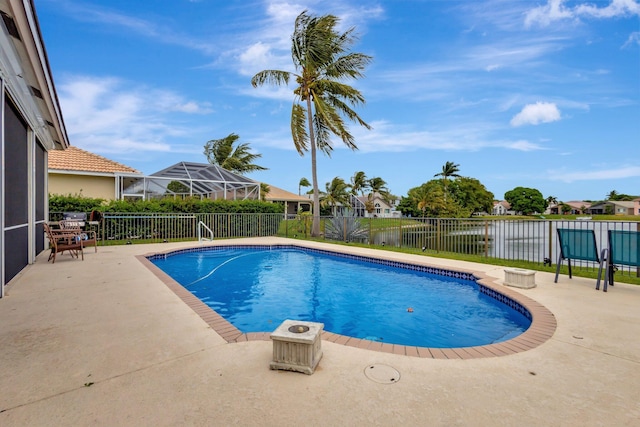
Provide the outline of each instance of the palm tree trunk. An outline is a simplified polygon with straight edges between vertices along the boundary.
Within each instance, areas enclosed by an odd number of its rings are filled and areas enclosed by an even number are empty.
[[[312,170],[313,196],[313,217],[311,235],[313,237],[318,237],[320,234],[320,214],[319,191],[317,175],[316,145],[315,140],[315,135],[313,127],[312,114],[312,106],[310,96],[307,96],[307,117],[308,121],[310,142]]]

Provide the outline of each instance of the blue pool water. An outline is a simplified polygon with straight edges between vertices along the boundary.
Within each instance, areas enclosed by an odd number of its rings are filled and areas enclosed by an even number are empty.
[[[389,265],[318,251],[303,249],[257,247],[251,248],[229,248],[219,247],[204,251],[176,253],[165,257],[152,257],[151,261],[244,333],[251,332],[272,332],[285,318],[325,323],[325,330],[339,334],[389,343],[413,346],[443,348],[476,346],[500,342],[517,336],[529,327],[531,320],[526,315],[479,291],[479,286],[475,281],[445,276]]]

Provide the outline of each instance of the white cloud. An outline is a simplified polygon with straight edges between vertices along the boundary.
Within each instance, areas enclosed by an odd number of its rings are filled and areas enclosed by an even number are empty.
[[[218,50],[216,44],[209,41],[203,41],[185,34],[180,34],[175,28],[171,28],[157,23],[133,16],[129,16],[110,8],[86,3],[82,4],[66,0],[62,0],[57,3],[61,10],[65,10],[68,16],[80,22],[88,22],[102,25],[111,30],[117,27],[121,28],[133,33],[168,44],[180,46],[210,54]]]
[[[640,5],[634,0],[612,0],[607,6],[601,7],[596,6],[587,3],[578,5],[572,8],[563,6],[564,0],[548,0],[546,5],[536,7],[527,12],[525,18],[525,26],[529,27],[535,24],[545,27],[558,20],[572,19],[576,20],[582,17],[587,17],[603,19],[631,16],[640,16]]]
[[[575,11],[577,15],[586,16],[591,16],[597,18],[611,18],[623,16],[632,16],[636,15],[640,16],[640,5],[634,0],[612,0],[609,5],[600,8],[591,4],[584,4],[576,6]]]
[[[623,45],[622,47],[623,49],[633,45],[640,45],[640,31],[636,32],[631,33],[627,40]]]
[[[515,127],[529,124],[532,125],[536,125],[542,123],[547,123],[557,121],[561,119],[560,111],[554,103],[538,102],[534,104],[529,104],[524,107],[521,112],[514,116],[511,121],[510,124]]]
[[[341,0],[319,2],[311,0],[300,0],[296,2],[276,1],[267,2],[265,19],[255,22],[250,32],[240,35],[240,41],[234,39],[233,48],[223,54],[226,60],[217,62],[218,65],[236,69],[241,75],[252,76],[263,69],[272,69],[294,72],[291,56],[291,36],[294,30],[294,23],[297,16],[304,10],[308,10],[311,15],[321,15],[327,13],[331,13],[339,18],[338,31],[344,31],[351,27],[357,27],[356,36],[365,28],[368,20],[377,19],[384,14],[384,10],[378,6],[368,7],[353,5]],[[319,6],[324,10],[313,10]]]
[[[169,91],[137,86],[112,77],[71,76],[61,80],[58,86],[58,92],[70,140],[73,145],[100,153],[126,153],[156,151],[173,151],[166,139],[190,133],[188,127],[178,124],[177,112],[191,114],[204,114],[211,111],[210,105],[189,100]]]
[[[601,170],[587,170],[576,172],[558,173],[557,170],[552,171],[548,174],[551,179],[569,183],[577,181],[585,181],[616,180],[629,178],[640,177],[640,166],[617,166],[617,165],[610,168]]]
[[[525,26],[528,27],[536,23],[542,26],[548,26],[554,21],[562,19],[569,19],[574,17],[573,13],[562,5],[563,0],[548,0],[547,4],[543,6],[539,6],[526,13],[525,22]]]
[[[491,133],[493,129],[488,128],[486,124],[475,124],[471,123],[461,126],[458,122],[454,127],[435,130],[414,130],[395,125],[386,121],[371,121],[372,130],[366,130],[360,127],[351,128],[360,152],[409,152],[419,150],[458,151],[475,152],[485,149],[495,148],[522,151],[526,152],[545,149],[541,146],[524,140],[515,141],[496,139],[489,136],[483,136]],[[341,144],[336,144],[335,148],[339,148]]]

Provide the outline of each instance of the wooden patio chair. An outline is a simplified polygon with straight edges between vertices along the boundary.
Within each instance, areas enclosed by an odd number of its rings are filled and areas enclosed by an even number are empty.
[[[603,291],[607,293],[608,284],[614,286],[614,274],[616,265],[631,266],[640,267],[640,231],[608,230],[608,248],[603,251],[603,258],[605,258],[606,268],[604,280]],[[596,288],[599,289],[600,283],[600,274]]]
[[[560,253],[558,258],[555,278],[554,283],[557,283],[561,265],[564,260],[567,260],[569,272],[569,278],[572,278],[572,271],[571,260],[588,261],[598,263],[599,267],[598,278],[602,273],[605,250],[603,250],[600,258],[598,255],[597,245],[594,230],[567,229],[557,228],[558,241],[560,248]],[[599,285],[599,280],[597,286]]]
[[[81,242],[84,247],[94,246],[95,252],[97,252],[97,233],[93,230],[85,230],[83,229],[85,222],[80,220],[70,219],[59,221],[60,230],[78,234],[80,237]]]
[[[46,222],[44,225],[44,229],[49,241],[51,252],[47,261],[54,261],[51,263],[55,263],[56,255],[65,251],[68,251],[72,257],[78,258],[79,254],[84,260],[83,249],[83,245],[77,233],[69,232],[71,231],[56,230],[52,229]]]

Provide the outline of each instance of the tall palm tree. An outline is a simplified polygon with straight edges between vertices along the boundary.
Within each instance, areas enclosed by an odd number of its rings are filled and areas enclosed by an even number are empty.
[[[286,86],[293,77],[298,85],[294,90],[295,97],[291,115],[291,126],[294,145],[301,156],[310,149],[311,157],[313,192],[313,222],[311,236],[320,235],[320,210],[316,152],[317,148],[329,156],[333,148],[330,139],[331,134],[338,136],[350,149],[357,149],[355,142],[344,121],[344,116],[368,129],[372,128],[351,108],[365,103],[364,97],[359,91],[344,83],[345,79],[355,79],[363,76],[364,69],[371,62],[372,57],[359,53],[349,53],[348,50],[356,39],[352,28],[341,34],[336,29],[339,19],[332,15],[314,17],[304,11],[296,18],[292,40],[292,58],[295,72],[275,70],[264,70],[256,74],[251,81],[254,88],[267,83]]]
[[[350,186],[342,178],[336,177],[330,182],[327,182],[325,186],[326,190],[323,196],[323,206],[329,205],[332,209],[332,212],[335,217],[336,213],[336,208],[338,204],[345,206],[350,206]]]
[[[435,174],[434,177],[442,176],[443,180],[444,192],[444,196],[445,202],[447,195],[447,181],[449,177],[457,177],[461,176],[456,173],[459,172],[459,165],[449,161],[448,160],[442,168],[442,172]]]
[[[204,147],[204,153],[209,163],[217,165],[227,170],[238,173],[242,175],[251,172],[259,170],[266,170],[266,168],[255,164],[252,162],[263,155],[250,153],[249,143],[243,143],[234,148],[233,146],[239,138],[238,134],[230,133],[227,137],[208,141]]]
[[[311,183],[309,183],[308,179],[304,177],[300,179],[299,184],[299,196],[301,193],[301,187],[307,187],[311,186]]]
[[[615,200],[618,195],[618,192],[615,190],[611,190],[606,197],[606,200]]]

